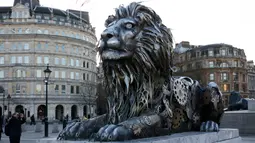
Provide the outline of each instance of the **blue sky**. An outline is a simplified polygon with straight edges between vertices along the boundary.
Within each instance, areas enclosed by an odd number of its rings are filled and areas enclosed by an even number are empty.
[[[238,48],[244,49],[248,60],[255,60],[255,49],[253,41],[255,36],[251,36],[255,33],[255,0],[144,0],[143,4],[153,8],[161,17],[164,24],[172,30],[175,42],[188,41],[192,44],[196,45],[200,45],[216,43],[223,43],[230,44]],[[53,7],[65,10],[68,9],[74,9],[88,11],[90,12],[91,22],[94,27],[96,27],[96,32],[98,39],[100,34],[104,29],[104,22],[107,16],[114,13],[114,8],[118,7],[121,4],[127,4],[133,1],[140,1],[142,0],[80,0],[76,3],[77,0],[40,0],[41,5]],[[0,5],[5,6],[12,5],[14,0],[0,0]],[[81,5],[84,1],[88,1],[82,8]]]

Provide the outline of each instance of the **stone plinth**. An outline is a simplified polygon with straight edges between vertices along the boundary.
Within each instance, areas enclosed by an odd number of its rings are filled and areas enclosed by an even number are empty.
[[[113,142],[116,143],[129,143],[133,142],[144,143],[238,143],[242,142],[240,135],[239,137],[239,133],[238,129],[222,129],[218,132],[190,132],[178,133],[167,136],[154,137],[150,138],[141,139],[133,140],[122,142]],[[56,139],[54,138],[49,138],[45,139],[37,140],[37,143],[89,143],[91,142],[85,141],[56,141]]]
[[[255,111],[255,100],[247,100],[248,102],[248,110],[251,111]]]
[[[240,134],[243,135],[255,134],[255,123],[254,125],[255,117],[255,111],[243,110],[239,110],[241,111],[229,111],[225,112],[222,118],[221,123],[221,127],[224,128],[235,128],[239,129]]]

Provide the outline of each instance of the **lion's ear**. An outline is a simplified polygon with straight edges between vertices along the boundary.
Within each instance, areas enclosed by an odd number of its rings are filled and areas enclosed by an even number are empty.
[[[109,15],[105,22],[105,27],[109,27],[107,26],[114,21],[115,21],[116,17],[113,15]]]

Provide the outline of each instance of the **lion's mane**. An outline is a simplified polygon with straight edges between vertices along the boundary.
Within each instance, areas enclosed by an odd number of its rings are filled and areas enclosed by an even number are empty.
[[[132,18],[138,21],[138,25],[141,29],[133,39],[136,47],[132,58],[118,61],[103,61],[103,67],[106,80],[106,86],[108,93],[109,114],[110,122],[117,123],[132,117],[138,116],[149,108],[156,108],[153,104],[153,100],[158,100],[159,97],[155,97],[161,89],[163,83],[170,77],[169,73],[170,67],[170,56],[172,48],[172,35],[169,29],[163,24],[161,19],[152,9],[137,3],[132,3],[126,7],[122,6],[116,9],[115,15],[109,16],[105,23],[106,28],[111,23],[119,20],[123,18]]]

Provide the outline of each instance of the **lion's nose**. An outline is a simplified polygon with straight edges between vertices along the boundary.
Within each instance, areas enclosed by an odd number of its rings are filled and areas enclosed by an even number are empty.
[[[113,37],[115,35],[111,32],[105,31],[101,34],[101,38],[104,39],[109,39]]]

